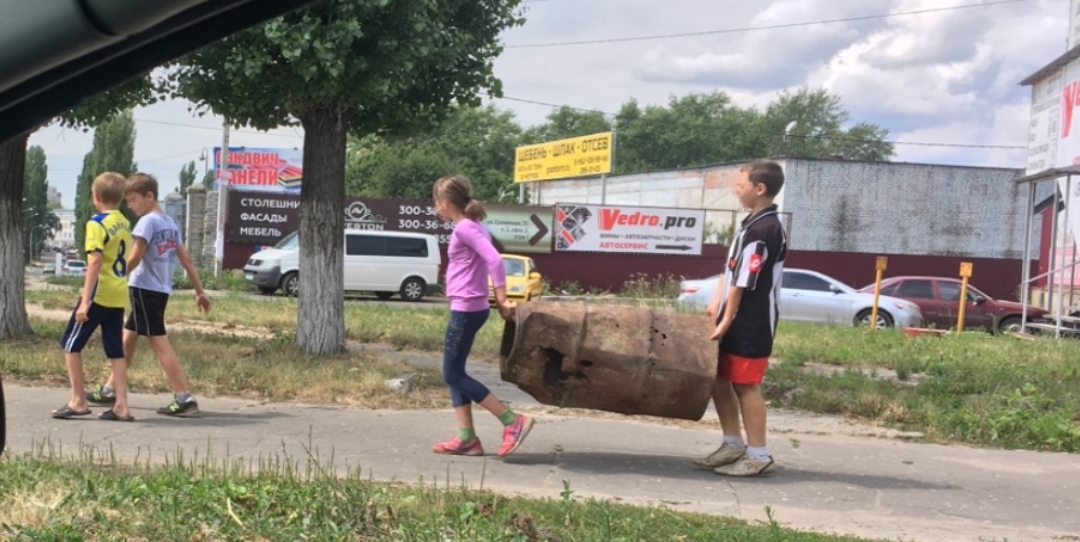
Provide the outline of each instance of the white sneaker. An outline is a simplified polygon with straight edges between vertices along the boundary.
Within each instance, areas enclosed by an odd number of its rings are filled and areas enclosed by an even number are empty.
[[[771,456],[763,460],[754,458],[746,453],[735,461],[715,468],[714,472],[718,474],[730,476],[744,477],[755,476],[772,472],[775,470],[775,462]]]
[[[699,467],[712,469],[735,462],[743,456],[745,452],[745,448],[736,449],[724,442],[718,449],[706,456],[693,459],[693,463]]]

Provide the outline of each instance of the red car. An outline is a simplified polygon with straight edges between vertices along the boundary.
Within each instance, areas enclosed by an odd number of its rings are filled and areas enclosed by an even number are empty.
[[[911,301],[919,306],[926,324],[941,329],[950,329],[955,327],[959,316],[961,281],[958,279],[939,277],[901,276],[885,279],[882,283],[882,294]],[[983,328],[992,333],[1008,330],[1021,324],[1023,305],[1017,302],[995,299],[983,293],[969,283],[967,295],[968,304],[965,310],[965,329]],[[1029,305],[1027,309],[1028,322],[1046,319],[1048,311]],[[873,293],[874,285],[865,286],[861,291]]]

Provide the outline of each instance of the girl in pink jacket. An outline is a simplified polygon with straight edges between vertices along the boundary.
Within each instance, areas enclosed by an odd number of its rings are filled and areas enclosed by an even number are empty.
[[[481,222],[487,217],[483,204],[472,197],[471,182],[462,175],[451,175],[437,180],[433,188],[433,197],[437,211],[443,219],[453,221],[455,226],[449,242],[446,278],[446,293],[450,300],[450,318],[446,333],[443,354],[443,376],[448,385],[458,425],[458,435],[434,446],[434,453],[479,456],[485,453],[475,431],[472,416],[472,403],[476,403],[497,417],[504,426],[503,440],[498,455],[503,458],[517,450],[532,428],[534,420],[509,409],[482,384],[465,373],[465,365],[476,334],[489,317],[488,276],[492,281],[498,310],[504,319],[512,319],[514,308],[506,298],[506,277],[501,256],[494,247],[491,234]]]

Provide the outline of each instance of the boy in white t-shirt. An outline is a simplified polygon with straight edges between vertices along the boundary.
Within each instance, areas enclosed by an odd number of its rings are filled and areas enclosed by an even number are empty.
[[[162,211],[158,203],[158,182],[150,174],[136,173],[127,180],[125,198],[129,206],[140,218],[133,231],[134,246],[128,259],[129,289],[131,308],[123,334],[123,343],[126,362],[130,367],[139,335],[146,336],[164,371],[174,392],[174,400],[168,405],[157,410],[159,414],[182,417],[198,413],[198,404],[187,388],[177,355],[172,348],[166,332],[164,314],[172,288],[174,265],[177,259],[186,271],[195,289],[198,307],[205,312],[210,312],[211,303],[204,291],[196,269],[183,243],[180,231],[173,219]],[[113,378],[111,374],[107,383],[86,394],[90,402],[106,404],[115,401],[115,394],[112,388]]]

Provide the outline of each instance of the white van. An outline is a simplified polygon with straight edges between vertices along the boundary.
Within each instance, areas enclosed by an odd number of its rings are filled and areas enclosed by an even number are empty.
[[[436,292],[439,288],[438,279],[441,257],[436,237],[428,234],[363,230],[346,230],[344,237],[344,291],[358,291],[373,292],[381,299],[388,299],[396,293],[408,301],[419,301],[427,294]],[[261,292],[270,295],[280,288],[287,295],[294,296],[298,294],[299,250],[298,232],[292,232],[273,248],[260,251],[251,257],[244,268],[245,281],[258,287]]]

